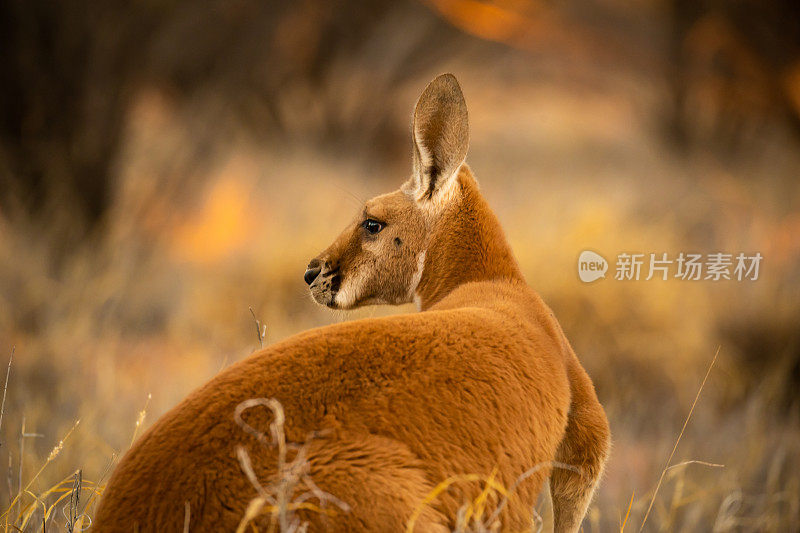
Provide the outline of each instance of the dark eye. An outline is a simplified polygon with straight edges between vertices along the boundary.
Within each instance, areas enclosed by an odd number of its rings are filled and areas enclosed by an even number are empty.
[[[362,223],[362,227],[371,234],[376,234],[380,232],[384,228],[384,224],[372,219],[367,219]]]

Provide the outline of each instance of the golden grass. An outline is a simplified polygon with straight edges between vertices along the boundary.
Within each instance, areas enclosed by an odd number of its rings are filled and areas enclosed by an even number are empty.
[[[242,445],[236,449],[240,465],[244,474],[255,489],[258,495],[250,501],[235,533],[243,533],[249,528],[257,532],[256,521],[265,515],[269,516],[268,532],[294,533],[305,530],[306,526],[294,513],[299,510],[306,510],[316,513],[334,515],[338,512],[349,512],[349,505],[332,495],[319,489],[308,474],[307,447],[313,436],[309,436],[306,442],[301,446],[287,444],[284,431],[285,417],[282,405],[277,400],[263,398],[247,400],[238,405],[234,414],[234,419],[243,431],[253,436],[266,448],[277,448],[277,464],[274,479],[265,487],[253,470],[249,454]],[[242,415],[246,410],[262,405],[272,411],[274,418],[270,426],[270,437],[250,426],[242,419]],[[288,454],[291,450],[294,454],[294,458],[289,461]],[[316,499],[318,503],[311,503],[310,499]]]
[[[643,530],[653,506],[666,473],[671,469],[680,466],[690,464],[703,464],[709,466],[722,466],[700,461],[688,461],[684,462],[679,465],[671,465],[672,460],[689,422],[705,385],[716,361],[721,347],[718,347],[699,388],[696,396],[693,402],[682,427],[659,478],[654,490],[653,494],[642,521],[639,531]]]
[[[248,454],[242,446],[236,449],[242,470],[258,494],[248,505],[236,533],[259,530],[255,522],[265,516],[269,517],[267,531],[291,532],[304,531],[306,526],[294,515],[295,511],[302,510],[333,515],[350,510],[347,504],[319,489],[307,475],[306,445],[292,447],[295,459],[287,460],[289,450],[283,430],[285,420],[281,404],[274,399],[253,399],[238,405],[233,417],[244,431],[254,437],[266,447],[278,449],[277,475],[266,488],[255,474]],[[40,512],[42,523],[46,523],[61,508],[66,517],[65,530],[71,531],[90,526],[91,517],[86,512],[102,493],[103,485],[83,479],[80,470],[38,494],[29,490],[31,486],[60,454],[70,436],[78,426],[78,421],[52,450],[43,464],[0,517],[4,522],[4,530],[27,531],[29,527],[38,528],[39,524],[32,521]],[[433,504],[438,497],[452,486],[461,483],[479,483],[484,487],[475,499],[464,504],[455,518],[455,533],[485,533],[502,530],[502,510],[520,483],[542,468],[564,468],[578,471],[574,466],[557,463],[547,463],[535,466],[521,475],[511,487],[506,488],[495,479],[495,471],[487,475],[471,474],[454,476],[440,482],[420,503],[409,520],[406,531],[413,531],[417,520],[425,506]],[[672,461],[719,354],[718,348],[707,370],[666,462],[650,495],[636,503],[648,502],[639,530],[644,530],[663,482],[673,476],[677,481],[675,495],[670,503],[667,524],[675,522],[673,516],[682,507],[695,501],[695,496],[686,497],[682,495],[685,479],[683,467],[694,464],[712,467],[723,467],[718,464],[697,460],[688,460],[672,465]],[[242,412],[258,406],[268,407],[274,414],[269,437],[242,421]],[[634,507],[635,493],[632,493],[624,517],[619,526],[620,532],[624,531]],[[534,508],[531,517],[531,532],[541,531],[543,520]],[[79,505],[82,492],[87,492],[90,498],[80,511]],[[141,411],[135,425],[137,429],[144,419],[146,408]],[[190,523],[191,510],[187,501],[186,510],[186,525]],[[316,498],[321,504],[310,503],[308,498]],[[23,505],[18,505],[26,496],[30,499]],[[298,495],[296,491],[304,486],[306,490]],[[672,475],[679,472],[681,477]]]

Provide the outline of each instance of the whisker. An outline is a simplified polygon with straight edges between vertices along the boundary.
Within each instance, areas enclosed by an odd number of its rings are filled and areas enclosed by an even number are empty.
[[[348,196],[348,199],[354,201],[356,207],[360,208],[366,203],[366,199],[358,195],[350,190],[339,184],[335,182],[328,182],[332,185]]]

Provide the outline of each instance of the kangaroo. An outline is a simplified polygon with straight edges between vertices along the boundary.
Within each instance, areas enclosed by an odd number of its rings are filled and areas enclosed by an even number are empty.
[[[429,84],[417,101],[412,121],[413,171],[399,190],[369,200],[342,234],[308,265],[304,278],[316,303],[335,309],[351,309],[367,305],[416,303],[420,312],[353,321],[310,330],[264,349],[227,368],[158,420],[123,457],[104,491],[94,524],[95,532],[176,531],[235,531],[257,491],[252,476],[266,484],[276,477],[281,446],[267,445],[263,437],[274,418],[266,408],[246,410],[247,433],[236,418],[237,406],[252,398],[271,398],[283,405],[285,440],[307,459],[302,473],[316,485],[310,492],[328,494],[347,505],[321,511],[299,504],[296,512],[310,531],[452,531],[461,507],[484,489],[480,481],[457,483],[431,497],[439,483],[453,476],[489,476],[508,489],[533,467],[500,510],[498,517],[503,530],[530,529],[535,501],[549,476],[556,532],[577,532],[605,466],[610,444],[609,425],[593,386],[548,306],[526,283],[498,221],[484,199],[465,159],[469,142],[467,106],[455,76],[444,73]],[[273,516],[264,512],[253,521],[262,528],[274,527]],[[249,456],[250,474],[243,472],[241,450]]]

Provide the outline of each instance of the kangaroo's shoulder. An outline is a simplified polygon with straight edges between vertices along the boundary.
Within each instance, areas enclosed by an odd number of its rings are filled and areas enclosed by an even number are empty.
[[[470,306],[447,309],[436,309],[423,312],[402,314],[386,317],[361,319],[315,328],[298,334],[283,340],[255,355],[259,357],[263,355],[268,357],[286,355],[300,352],[309,353],[345,351],[350,352],[358,352],[365,351],[374,353],[386,351],[407,350],[411,348],[436,347],[436,341],[455,334],[487,334],[498,335],[498,328],[503,328],[507,321],[503,314],[492,308],[479,306]]]

